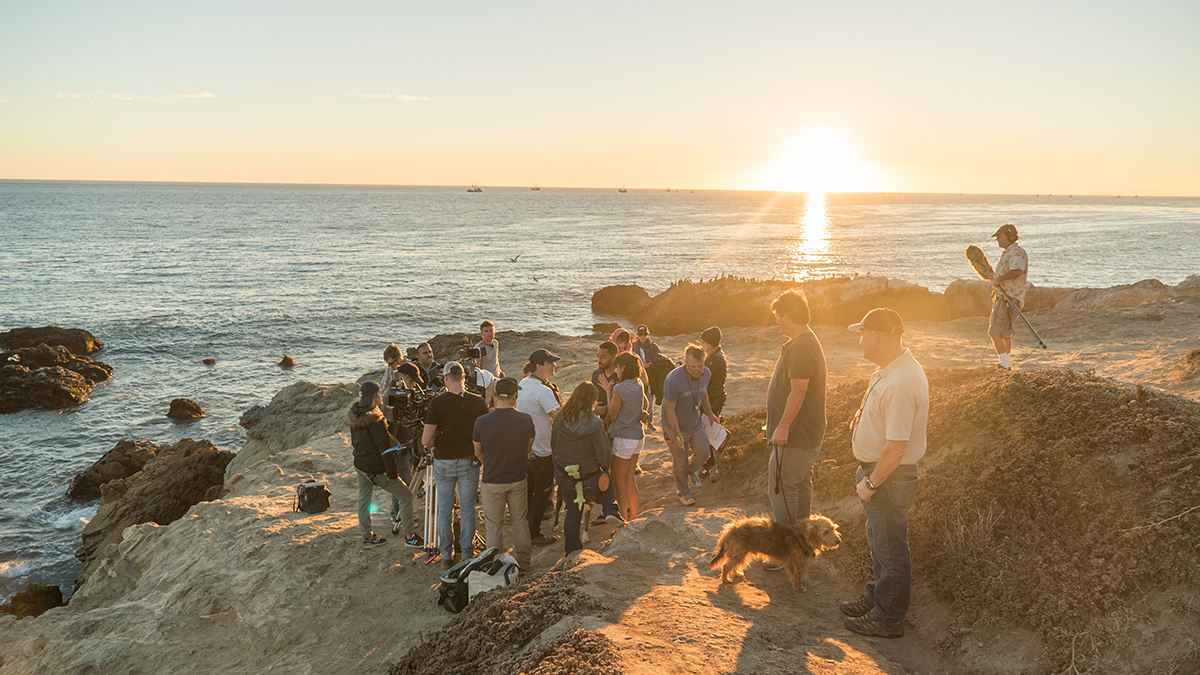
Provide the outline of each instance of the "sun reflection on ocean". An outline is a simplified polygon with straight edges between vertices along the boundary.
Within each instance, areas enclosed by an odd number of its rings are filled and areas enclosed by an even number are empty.
[[[826,201],[824,193],[808,193],[801,220],[798,238],[789,247],[789,262],[794,271],[792,277],[799,280],[821,276],[827,273],[830,262],[830,237],[829,224],[826,212]]]

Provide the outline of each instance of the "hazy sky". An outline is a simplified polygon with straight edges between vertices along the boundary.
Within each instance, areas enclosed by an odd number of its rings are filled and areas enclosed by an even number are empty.
[[[795,189],[1011,193],[1099,193],[1200,195],[1200,2],[822,2],[417,3],[413,2],[0,2],[0,178],[405,184]]]

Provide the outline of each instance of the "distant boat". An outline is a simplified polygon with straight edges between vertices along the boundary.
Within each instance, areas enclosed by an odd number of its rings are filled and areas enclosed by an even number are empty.
[[[484,191],[479,187],[474,183],[473,182],[471,188],[468,189],[467,192],[478,193]]]
[[[671,192],[671,188],[670,190],[669,186],[666,190],[666,192]]]
[[[536,191],[540,191],[540,187],[539,187],[535,184],[536,185],[532,187],[531,190]]]
[[[627,193],[627,190],[625,186],[623,186],[617,190],[620,193]]]

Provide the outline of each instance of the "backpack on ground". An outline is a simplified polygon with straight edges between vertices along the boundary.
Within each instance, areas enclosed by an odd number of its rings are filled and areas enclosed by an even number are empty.
[[[502,572],[508,563],[504,559],[511,560],[515,567],[515,560],[509,556],[500,554],[495,547],[484,550],[479,556],[461,562],[448,569],[440,578],[439,597],[438,604],[453,613],[461,612],[475,593],[471,592],[469,578],[472,572],[481,571],[487,577]],[[512,571],[511,576],[515,582],[516,572]]]
[[[470,572],[467,576],[469,598],[474,599],[477,595],[496,588],[502,588],[514,585],[518,582],[519,566],[515,558],[506,554],[499,554],[489,563]]]
[[[293,511],[301,511],[312,514],[323,512],[329,509],[331,494],[327,488],[328,482],[308,481],[297,486],[293,507]]]

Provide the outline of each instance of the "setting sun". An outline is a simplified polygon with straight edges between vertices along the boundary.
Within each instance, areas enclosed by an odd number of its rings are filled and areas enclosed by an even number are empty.
[[[849,192],[876,189],[876,178],[870,168],[859,159],[856,148],[846,135],[837,130],[822,127],[808,129],[794,138],[783,147],[778,161],[764,173],[764,181],[769,189],[784,191],[813,192]]]

